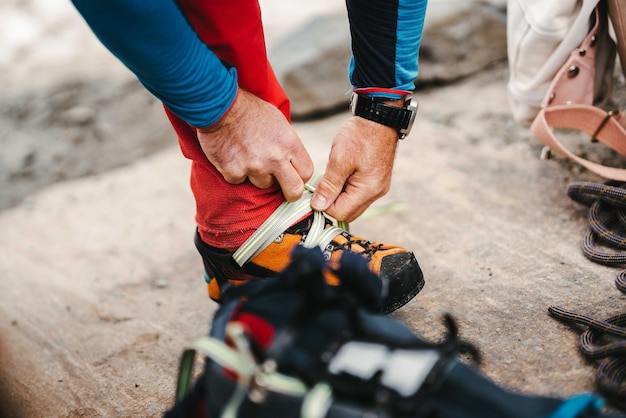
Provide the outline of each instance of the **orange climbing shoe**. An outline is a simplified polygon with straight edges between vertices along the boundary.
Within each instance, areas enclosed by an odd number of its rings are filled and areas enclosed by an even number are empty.
[[[407,303],[420,292],[424,285],[423,274],[413,253],[401,247],[371,241],[353,236],[347,231],[337,226],[321,212],[311,210],[310,202],[314,191],[314,184],[321,178],[321,174],[317,174],[305,186],[305,190],[301,198],[294,202],[284,201],[257,230],[235,252],[213,247],[203,242],[197,232],[195,244],[203,258],[210,297],[219,303],[221,294],[229,287],[238,285],[252,279],[263,279],[275,276],[290,264],[292,250],[299,245],[310,248],[320,247],[330,269],[337,269],[341,261],[341,255],[347,251],[361,255],[367,259],[369,269],[382,280],[380,299],[382,303],[378,308],[383,312],[388,313],[394,311]],[[330,285],[340,285],[339,281],[334,277],[326,277]]]
[[[276,234],[268,241],[262,228],[236,251],[229,251],[213,247],[203,242],[198,233],[195,240],[196,246],[203,258],[210,297],[219,302],[221,293],[231,286],[236,286],[252,279],[273,277],[288,265],[293,248],[298,245],[310,246],[319,245],[331,268],[337,268],[343,251],[349,251],[359,254],[367,259],[369,268],[386,283],[384,300],[380,311],[388,313],[394,311],[407,303],[420,292],[424,285],[423,274],[413,253],[401,247],[371,241],[356,237],[332,224],[332,221],[319,212],[313,212],[310,216]]]

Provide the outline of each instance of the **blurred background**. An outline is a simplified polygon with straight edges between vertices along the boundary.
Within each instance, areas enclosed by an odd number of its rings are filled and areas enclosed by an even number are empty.
[[[0,79],[3,83],[0,98],[0,211],[17,205],[35,191],[59,181],[103,172],[138,160],[166,147],[176,146],[176,140],[158,102],[142,88],[134,78],[96,39],[68,0],[4,0],[0,5]],[[261,0],[269,56],[291,100],[295,120],[322,117],[344,110],[348,102],[346,68],[350,54],[348,29],[344,2],[327,0],[313,2],[306,0]],[[431,0],[428,7],[427,26],[422,47],[420,85],[448,82],[473,73],[505,58],[504,19],[506,0],[477,1]]]

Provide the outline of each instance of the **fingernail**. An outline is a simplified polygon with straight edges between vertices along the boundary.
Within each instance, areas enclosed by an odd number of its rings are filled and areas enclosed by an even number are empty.
[[[311,205],[314,209],[319,210],[325,210],[327,207],[327,199],[320,195],[314,195],[314,196],[311,202]]]

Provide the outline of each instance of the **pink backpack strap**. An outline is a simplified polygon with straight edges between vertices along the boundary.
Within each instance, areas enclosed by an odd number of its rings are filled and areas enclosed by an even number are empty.
[[[626,156],[626,131],[619,121],[622,115],[618,112],[607,112],[597,107],[590,105],[555,105],[541,110],[532,124],[531,129],[536,138],[551,149],[564,155],[602,177],[626,182],[626,170],[607,166],[587,160],[574,154],[565,147],[554,134],[553,129],[558,128],[574,129],[588,133],[591,139],[600,142],[621,154]]]
[[[579,48],[572,52],[553,80],[543,102],[542,107],[531,126],[531,131],[538,140],[551,149],[564,155],[595,173],[603,177],[622,181],[626,181],[626,170],[607,166],[587,160],[574,154],[554,134],[553,128],[573,129],[585,132],[594,140],[600,142],[626,157],[626,131],[619,122],[623,115],[617,111],[608,112],[594,105],[594,87],[598,80],[593,80],[596,76],[596,62],[600,53],[608,53],[615,57],[615,43],[610,39],[607,44],[609,51],[600,51],[600,42],[607,42],[602,36],[608,36],[606,14],[598,6],[595,10],[595,23]],[[613,60],[607,62],[613,67]]]

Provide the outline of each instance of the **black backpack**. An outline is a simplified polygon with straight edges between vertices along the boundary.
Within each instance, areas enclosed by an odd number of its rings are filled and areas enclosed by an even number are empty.
[[[482,375],[472,363],[479,361],[479,353],[473,346],[458,339],[456,324],[450,316],[443,317],[448,333],[442,342],[427,342],[399,321],[376,311],[385,284],[369,270],[362,256],[345,253],[337,270],[331,270],[325,262],[320,250],[298,247],[293,251],[291,264],[277,277],[267,280],[252,281],[227,291],[213,319],[209,336],[201,338],[184,351],[181,361],[175,405],[165,413],[165,418],[233,418],[237,417],[372,418],[436,417],[445,418],[482,417],[515,418],[546,417],[559,418],[624,416],[602,412],[604,401],[594,394],[585,393],[566,399],[519,394],[503,389]],[[204,371],[192,382],[194,364],[197,353],[205,357]],[[341,286],[329,286],[324,278],[333,275],[340,280]]]

